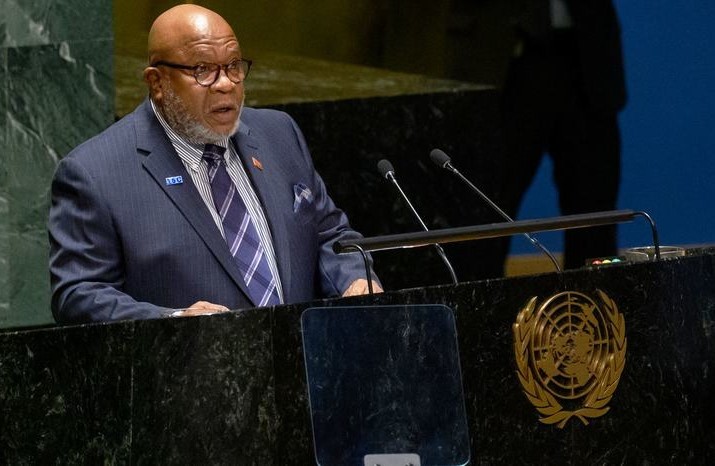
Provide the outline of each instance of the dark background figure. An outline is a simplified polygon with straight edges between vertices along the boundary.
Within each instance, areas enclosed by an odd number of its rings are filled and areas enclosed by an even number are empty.
[[[502,107],[504,150],[502,189],[498,197],[511,217],[516,217],[524,196],[533,181],[544,155],[548,152],[553,162],[553,178],[558,191],[560,211],[563,215],[616,209],[620,180],[620,137],[617,118],[626,101],[625,83],[619,25],[616,13],[611,0],[511,0],[504,2],[455,2],[451,29],[454,40],[452,73],[454,77],[493,83],[502,88]],[[615,255],[617,251],[616,226],[596,227],[565,232],[564,264],[567,269],[582,266],[588,258]],[[458,47],[467,40],[473,41],[474,47]]]

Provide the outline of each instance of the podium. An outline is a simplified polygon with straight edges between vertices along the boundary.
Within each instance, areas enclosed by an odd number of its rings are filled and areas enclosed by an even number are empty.
[[[565,272],[394,291],[370,297],[330,300],[202,317],[7,331],[0,334],[0,464],[59,463],[316,465],[301,316],[307,308],[433,305],[446,306],[454,315],[468,434],[470,464],[711,464],[715,456],[715,250],[702,248],[675,259],[583,269]],[[569,290],[597,299],[600,291],[607,295],[624,319],[626,345],[622,372],[601,416],[584,416],[587,424],[574,415],[564,423],[547,423],[524,389],[521,378],[525,372],[515,350],[514,324],[534,299],[534,314],[549,298]],[[561,412],[576,412],[583,403],[575,407],[560,400]]]

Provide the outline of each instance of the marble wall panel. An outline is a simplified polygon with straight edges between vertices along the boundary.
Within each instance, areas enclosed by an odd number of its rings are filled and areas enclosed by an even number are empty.
[[[311,417],[308,399],[307,379],[304,361],[300,320],[302,313],[306,308],[304,304],[277,309],[273,314],[274,363],[275,367],[275,394],[279,421],[276,432],[277,438],[275,456],[282,466],[293,466],[313,464],[315,459],[313,448],[305,448],[306,445],[313,445],[313,437],[311,427]],[[329,305],[329,300],[312,303],[316,306]]]
[[[109,326],[96,326],[91,329],[76,328],[18,333],[0,333],[0,464],[128,464],[130,459],[132,358],[131,343],[133,324],[120,324]]]
[[[108,1],[82,0],[1,0],[0,7],[1,14],[0,19],[0,47],[34,46],[51,44],[69,40],[106,39],[111,39],[113,35],[112,28],[112,2]]]
[[[9,209],[7,184],[8,174],[8,166],[4,160],[7,155],[7,140],[8,134],[6,122],[7,104],[7,50],[0,47],[0,162],[0,197],[0,327],[3,327],[4,316],[8,316],[9,302],[9,281],[10,277],[9,264]],[[3,27],[0,23],[0,35]]]
[[[30,47],[14,47],[4,49],[7,59],[4,83],[6,91],[5,134],[3,164],[6,169],[4,185],[0,185],[0,195],[6,206],[7,227],[3,237],[6,247],[3,257],[6,261],[5,283],[7,309],[0,314],[0,326],[35,325],[53,322],[49,310],[49,281],[47,269],[48,243],[46,229],[50,185],[56,162],[77,144],[106,127],[113,119],[113,101],[111,40],[98,40],[70,42]]]
[[[134,369],[132,462],[136,464],[271,464],[276,420],[273,374],[273,344],[270,328],[270,313],[266,308],[218,316],[137,322],[136,364]]]
[[[105,127],[113,120],[112,61],[112,2],[91,0],[0,0],[0,159],[0,304],[0,327],[29,326],[50,323],[46,222],[49,199],[49,184],[56,162],[74,146]]]

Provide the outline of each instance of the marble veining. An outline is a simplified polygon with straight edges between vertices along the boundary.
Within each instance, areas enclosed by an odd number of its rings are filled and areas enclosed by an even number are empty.
[[[49,285],[47,271],[47,237],[46,228],[50,183],[57,162],[74,146],[103,129],[113,120],[112,41],[106,30],[95,30],[96,38],[89,33],[107,21],[93,19],[93,15],[106,13],[110,2],[35,2],[33,6],[10,2],[7,18],[12,25],[12,39],[0,48],[0,120],[2,127],[0,142],[3,148],[0,172],[0,198],[5,206],[0,225],[0,286],[0,327],[49,324],[53,321],[49,311]],[[80,21],[65,28],[73,30],[61,37],[53,32],[65,21]],[[74,37],[71,32],[83,32],[88,35]]]
[[[78,41],[97,38],[112,39],[112,3],[108,1],[80,0],[35,0],[31,2],[23,0],[3,0],[1,9],[2,13],[0,17],[0,47],[22,47],[47,45],[67,40]]]
[[[374,305],[444,304],[454,311],[472,464],[711,464],[715,457],[715,380],[713,373],[715,350],[711,328],[712,303],[715,299],[715,253],[701,250],[686,257],[657,263],[640,263],[505,279],[496,279],[389,292],[375,296],[322,301],[206,317],[130,322],[0,333],[0,463],[38,463],[50,458],[61,462],[178,463],[306,465],[315,463],[300,319],[305,308]],[[538,414],[522,392],[516,373],[511,326],[517,314],[531,296],[546,297],[566,289],[592,294],[597,288],[609,294],[625,317],[628,346],[625,368],[607,414],[586,424],[571,421],[563,430],[539,423]]]

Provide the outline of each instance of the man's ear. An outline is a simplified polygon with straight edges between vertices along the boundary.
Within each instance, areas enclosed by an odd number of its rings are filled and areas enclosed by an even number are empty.
[[[148,67],[144,69],[143,75],[144,79],[147,84],[151,98],[157,102],[161,101],[163,94],[163,86],[161,74],[159,70],[155,67]]]

